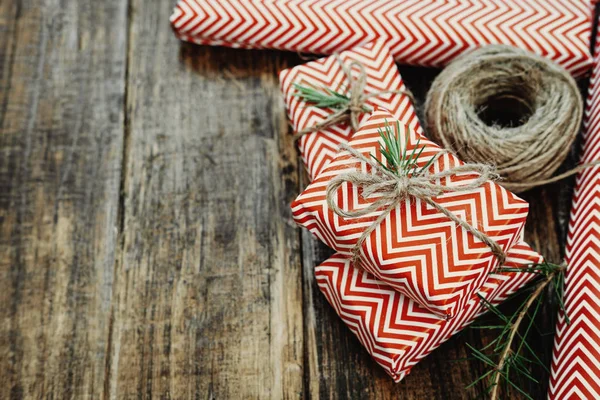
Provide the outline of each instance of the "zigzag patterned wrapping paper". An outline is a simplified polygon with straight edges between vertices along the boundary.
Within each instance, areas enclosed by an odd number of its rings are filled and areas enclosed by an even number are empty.
[[[453,335],[465,327],[486,310],[477,296],[473,296],[464,308],[452,320],[442,320],[436,315],[424,309],[366,271],[352,266],[349,258],[338,253],[327,260],[316,268],[315,275],[320,289],[340,316],[372,356],[386,371],[397,382],[403,379],[414,365]],[[517,273],[491,274],[479,293],[493,304],[498,304],[533,278],[535,274]],[[509,251],[506,266],[516,268],[543,261],[541,256],[532,250],[525,243],[519,242]]]
[[[489,44],[503,44],[514,45],[552,59],[576,76],[589,70],[592,60],[589,50],[592,27],[593,8],[590,0],[320,0],[180,0],[170,19],[176,34],[180,39],[201,44],[220,45],[244,48],[268,48],[324,54],[330,54],[379,39],[387,42],[396,61],[405,64],[440,67],[467,50]]]
[[[361,246],[361,267],[403,294],[434,313],[450,318],[463,308],[473,295],[483,284],[497,264],[497,259],[485,244],[434,208],[418,199],[406,199],[387,215]],[[329,246],[344,255],[349,255],[362,233],[381,214],[380,210],[361,218],[345,219],[332,212],[327,205],[326,193],[329,182],[342,173],[372,170],[369,165],[352,157],[346,150],[340,152],[292,204],[292,212],[295,221],[309,230]],[[511,248],[519,238],[527,216],[529,204],[495,183],[489,181],[480,187],[469,191],[446,193],[432,198],[461,219],[498,242],[505,251]],[[421,167],[443,150],[401,123],[396,131],[396,120],[388,112],[376,111],[353,136],[349,144],[366,157],[373,155],[383,163],[387,163],[380,151],[380,131],[388,125],[399,137],[400,143],[405,143],[408,136],[407,155],[416,147],[424,148],[416,163]],[[360,195],[363,190],[347,182],[337,192],[337,205],[346,210],[364,208],[376,200],[376,195],[365,199]],[[430,167],[430,172],[439,172],[463,164],[453,154],[446,153],[436,159]],[[446,186],[456,186],[472,182],[478,175],[469,172],[445,178],[437,183]]]
[[[549,399],[600,399],[600,393],[600,167],[596,166],[585,170],[577,176],[570,219],[566,251],[566,259],[568,266],[565,291],[565,309],[572,324],[567,325],[563,315],[559,316],[553,354],[549,395]],[[596,43],[594,70],[590,83],[586,106],[581,163],[591,162],[600,158],[600,34]]]
[[[337,90],[347,87],[347,77],[335,57],[327,57],[281,71],[280,76],[281,88],[284,95],[289,117],[295,132],[311,127],[325,120],[334,110],[309,106],[295,95],[294,83],[318,87],[325,87]],[[364,66],[367,76],[365,94],[389,90],[404,90],[405,88],[395,63],[384,43],[380,41],[361,46],[340,53],[340,57],[347,66],[353,61],[358,61]],[[326,166],[336,153],[340,143],[347,142],[353,133],[349,124],[339,124],[323,130],[305,135],[298,140],[299,150],[311,179],[317,176],[322,169]],[[422,130],[409,98],[402,94],[386,93],[368,100],[367,104],[373,107],[382,107],[389,111],[402,122],[422,135]],[[361,114],[360,121],[368,119],[369,113]],[[358,68],[353,68],[353,79],[358,77]]]

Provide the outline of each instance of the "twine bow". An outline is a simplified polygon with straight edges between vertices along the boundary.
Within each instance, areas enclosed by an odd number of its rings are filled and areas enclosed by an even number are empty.
[[[411,92],[407,90],[386,90],[374,92],[367,94],[365,92],[367,81],[367,74],[364,65],[357,61],[351,61],[348,67],[337,52],[334,56],[339,64],[346,77],[348,84],[347,96],[349,100],[343,105],[339,107],[337,111],[331,114],[323,121],[312,126],[299,131],[293,136],[294,142],[306,134],[317,132],[332,126],[343,123],[348,122],[353,132],[356,132],[359,126],[359,116],[364,113],[369,113],[374,111],[372,107],[366,104],[369,99],[389,93],[406,95],[414,104],[414,99]],[[352,67],[357,67],[359,71],[357,78],[352,76]]]
[[[339,148],[347,151],[355,158],[370,165],[374,173],[360,172],[343,173],[331,180],[327,187],[326,196],[328,207],[335,213],[344,218],[359,218],[383,208],[381,215],[365,230],[353,248],[353,261],[357,266],[360,261],[360,250],[363,243],[388,215],[394,209],[404,200],[411,197],[419,199],[428,204],[486,244],[499,261],[499,265],[503,265],[507,256],[496,241],[458,217],[445,207],[436,202],[433,198],[447,192],[463,192],[472,190],[481,186],[487,181],[498,177],[490,166],[483,164],[468,163],[436,173],[431,173],[426,169],[417,173],[397,174],[389,171],[344,143]],[[378,195],[378,199],[365,208],[345,211],[337,205],[335,200],[337,196],[338,189],[347,182],[363,189],[362,195],[364,199],[372,195]],[[436,183],[438,180],[455,175],[461,173],[475,173],[480,175],[469,183],[453,186],[447,186]],[[448,152],[443,150],[435,156],[435,160]]]

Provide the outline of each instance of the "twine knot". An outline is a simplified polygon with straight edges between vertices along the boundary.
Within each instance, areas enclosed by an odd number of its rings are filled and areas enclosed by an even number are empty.
[[[401,176],[397,181],[394,189],[395,193],[395,197],[402,199],[406,198],[409,195],[411,186],[411,181],[408,177],[404,176]]]
[[[363,243],[370,235],[401,202],[409,198],[415,198],[425,202],[485,243],[496,257],[500,266],[506,261],[506,254],[498,243],[487,235],[460,218],[432,198],[448,192],[466,192],[479,187],[489,180],[496,180],[498,176],[490,165],[482,164],[464,164],[436,173],[431,173],[427,169],[417,172],[406,173],[399,171],[395,172],[389,171],[343,142],[339,148],[349,152],[355,159],[367,163],[371,168],[371,172],[363,172],[359,171],[340,174],[330,181],[327,187],[326,198],[328,206],[334,213],[344,218],[360,218],[377,211],[382,210],[380,215],[362,234],[352,250],[354,264],[359,266],[360,258],[360,250]],[[376,194],[377,199],[367,206],[361,209],[344,210],[336,204],[338,189],[345,183],[350,183],[362,189],[362,198],[368,198]],[[457,185],[449,186],[438,183],[440,180],[461,173],[469,173],[478,174],[477,178],[470,182]],[[442,151],[435,156],[434,161],[448,152]]]

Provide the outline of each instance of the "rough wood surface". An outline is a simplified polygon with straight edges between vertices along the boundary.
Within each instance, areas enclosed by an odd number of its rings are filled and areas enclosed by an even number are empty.
[[[396,384],[381,370],[331,308],[314,283],[313,269],[332,252],[293,224],[289,204],[308,182],[290,137],[277,77],[278,70],[306,61],[291,53],[237,50],[179,44],[167,24],[172,2],[106,1],[8,0],[0,3],[0,364],[0,398],[215,398],[280,398],[465,399],[477,397],[483,388],[463,389],[483,368],[478,361],[455,361],[469,355],[465,344],[482,345],[492,337],[468,328],[419,363],[402,383]],[[572,181],[529,192],[526,197],[532,204],[527,233],[528,242],[552,261],[561,260],[572,185]],[[400,68],[405,81],[421,103],[436,71],[417,68]],[[544,398],[548,373],[541,369],[534,371],[543,383],[527,387],[535,398]],[[535,346],[548,364],[552,335],[541,335]],[[543,334],[553,330],[552,307],[548,306],[538,325]]]
[[[0,2],[0,341],[0,398],[50,398],[61,399],[98,397],[104,384],[115,254],[123,130],[123,99],[125,79],[126,6],[119,1],[8,0]]]
[[[302,290],[299,231],[292,223],[289,205],[297,189],[296,154],[287,132],[287,123],[280,99],[276,71],[286,66],[281,53],[250,53],[180,45],[168,26],[169,3],[138,1],[132,3],[127,100],[126,158],[124,171],[122,241],[115,276],[114,322],[112,335],[109,389],[110,397],[211,398],[299,398],[303,390]]]

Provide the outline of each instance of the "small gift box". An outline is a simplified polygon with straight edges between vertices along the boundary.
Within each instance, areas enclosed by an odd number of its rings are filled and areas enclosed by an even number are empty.
[[[241,48],[267,48],[323,54],[332,54],[375,40],[385,40],[397,62],[404,64],[441,67],[466,51],[489,44],[502,44],[513,45],[553,59],[574,75],[581,75],[589,69],[592,61],[589,49],[592,29],[593,2],[581,0],[478,0],[460,1],[438,0],[363,0],[349,5],[344,1],[316,0],[307,1],[299,0],[179,0],[171,17],[172,28],[180,39],[200,44],[218,45]]]
[[[354,267],[349,257],[340,254],[336,254],[317,267],[315,273],[318,286],[329,302],[371,355],[396,382],[402,380],[419,361],[487,310],[478,295],[472,296],[464,309],[457,313],[456,317],[450,320],[443,320],[396,291],[391,287],[363,269]],[[478,294],[494,305],[498,304],[533,278],[536,274],[515,272],[490,275]],[[542,262],[542,257],[532,250],[524,242],[519,242],[509,250],[505,266],[512,268],[522,268],[529,265]]]
[[[502,263],[505,253],[518,239],[527,217],[528,203],[486,178],[485,166],[464,164],[454,156],[401,123],[386,111],[376,111],[320,174],[292,204],[293,217],[297,223],[309,229],[312,233],[341,254],[356,257],[361,267],[425,308],[446,318],[450,318],[463,308],[496,267]],[[391,164],[390,153],[401,159]]]
[[[409,97],[403,93],[405,87],[392,57],[383,42],[374,42],[340,53],[339,57],[331,56],[281,71],[280,76],[281,87],[288,113],[294,132],[300,132],[323,123],[337,110],[330,108],[321,108],[305,101],[298,95],[297,84],[325,91],[329,89],[347,94],[350,85],[359,81],[364,73],[364,87],[361,94],[366,97],[364,104],[369,108],[382,107],[388,110],[397,118],[417,132],[422,133],[421,128]],[[354,132],[352,125],[344,121],[306,134],[298,139],[299,150],[311,179],[315,178],[329,162],[337,151],[340,143],[347,142]],[[358,114],[359,123],[367,119],[370,113],[366,112]],[[346,71],[350,72],[351,76],[347,76]]]

